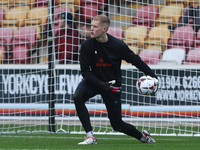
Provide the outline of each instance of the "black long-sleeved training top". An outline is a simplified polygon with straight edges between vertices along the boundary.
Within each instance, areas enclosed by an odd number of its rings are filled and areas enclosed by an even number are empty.
[[[88,81],[99,87],[103,86],[102,85],[102,82],[107,82],[112,80],[116,80],[119,86],[120,84],[121,86],[121,61],[124,60],[129,63],[130,63],[135,66],[144,73],[153,77],[157,77],[156,76],[146,63],[144,63],[138,55],[137,55],[131,50],[128,47],[124,42],[108,34],[108,41],[104,43],[100,43],[95,39],[90,38],[83,42],[81,46],[80,53],[80,61],[81,73],[83,77],[84,78]]]

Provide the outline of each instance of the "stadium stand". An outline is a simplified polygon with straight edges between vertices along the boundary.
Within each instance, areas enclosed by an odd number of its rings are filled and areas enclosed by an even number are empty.
[[[159,15],[159,8],[155,6],[143,6],[139,8],[138,9],[136,17],[133,17],[132,20],[133,25],[140,25],[148,27],[152,27],[155,23],[155,21]]]
[[[150,65],[156,65],[161,58],[161,51],[157,50],[149,49],[143,49],[139,54],[139,55],[143,61]]]
[[[13,0],[13,4],[20,6],[20,5],[24,5],[32,7],[34,5],[35,1],[36,0]]]
[[[48,4],[49,0],[35,0],[35,6],[41,7],[48,6]],[[55,6],[57,4],[57,0],[54,0]]]
[[[171,48],[173,49],[168,49],[163,52],[163,56],[161,61],[160,62],[160,63],[166,62],[168,62],[166,63],[171,62],[175,64],[181,65],[182,63],[185,59],[185,54],[186,54],[184,49],[176,48]]]
[[[78,59],[78,51],[80,39],[79,38],[79,32],[77,30],[70,28],[66,30],[64,29],[60,30],[60,32],[58,32],[58,35],[55,40],[55,44],[56,58],[57,59],[59,64],[70,63],[75,62],[73,63],[77,63]],[[66,34],[66,39],[65,37]],[[67,52],[66,54],[64,53]]]
[[[13,4],[13,0],[1,0],[0,3],[0,4],[5,5],[12,5]]]
[[[26,24],[30,24],[31,25],[38,24],[36,25],[40,24],[44,26],[45,26],[47,21],[48,15],[48,11],[47,7],[35,7],[31,9],[28,14],[28,19],[26,20]]]
[[[3,60],[7,59],[9,58],[9,54],[11,49],[12,41],[13,43],[14,32],[14,28],[0,28],[0,49],[2,52],[2,56]]]
[[[166,0],[166,5],[177,4],[183,4],[185,8],[187,6],[188,2],[188,0],[187,1],[179,0]]]
[[[16,63],[28,63],[27,60],[28,60],[30,64],[30,57],[32,52],[34,52],[37,44],[37,32],[36,28],[32,27],[22,27],[24,28],[19,28],[19,29],[13,41],[12,53],[13,57],[13,61]]]
[[[185,65],[195,65],[195,64],[199,65],[200,63],[200,48],[196,48],[194,49],[189,51],[186,57],[186,58],[185,62],[182,63]]]
[[[200,1],[189,0],[191,1],[173,0],[165,0],[166,3],[162,5],[159,2],[159,7],[156,5],[145,5],[145,2],[139,3],[137,5],[132,2],[131,8],[134,9],[135,15],[131,11],[131,15],[127,14],[120,10],[120,18],[122,25],[117,25],[114,20],[117,15],[116,10],[113,10],[114,13],[112,13],[111,7],[109,8],[111,21],[111,26],[108,33],[117,37],[118,38],[123,40],[136,54],[140,54],[140,49],[147,49],[160,50],[163,55],[165,50],[173,48],[183,48],[186,50],[186,54],[191,50],[200,47],[200,30],[197,34],[196,37],[190,26],[184,27],[184,32],[179,32],[180,29],[173,31],[175,32],[170,33],[170,30],[166,27],[170,24],[176,26],[181,19],[183,15],[187,10],[188,6],[197,4]],[[19,28],[24,27],[34,27],[37,32],[37,38],[39,43],[44,46],[46,37],[42,35],[45,33],[46,35],[46,31],[48,20],[48,11],[47,7],[48,1],[46,0],[3,0],[0,2],[3,6],[0,6],[0,17],[1,27],[7,28],[9,27],[14,28],[14,35]],[[81,21],[86,22],[86,20],[90,20],[94,16],[101,13],[101,11],[107,2],[108,1],[102,0],[55,0],[54,18],[56,23],[59,13],[67,11],[73,14],[76,26],[78,24],[77,22]],[[130,9],[129,1],[120,2],[120,6]],[[112,1],[113,9],[119,8],[119,3]],[[60,29],[55,22],[55,36]],[[130,19],[130,24],[124,23],[123,16],[125,17],[125,22],[126,22]],[[191,20],[189,23],[192,24],[195,22]],[[3,53],[3,57],[5,60],[5,53]],[[5,46],[1,49],[5,50]],[[67,9],[66,6],[66,1],[67,3]],[[185,31],[188,30],[188,33]]]
[[[90,20],[95,16],[101,13],[101,8],[102,10],[101,6],[106,2],[103,0],[80,0],[81,12],[81,19],[82,21],[86,20]]]
[[[4,21],[5,15],[5,10],[2,8],[0,8],[0,24],[3,19]]]
[[[2,23],[4,27],[5,26],[7,27],[10,26],[15,26],[20,27],[24,26],[25,21],[26,17],[26,13],[30,10],[30,7],[28,6],[17,6],[19,7],[10,8],[8,11],[7,13],[6,11],[5,18]]]
[[[168,44],[168,48],[181,48],[185,49],[186,53],[190,50],[192,46],[194,46],[195,35],[195,31],[194,31],[192,26],[191,25],[187,25],[185,26],[177,27],[174,31],[174,32],[171,39],[169,40]]]
[[[159,24],[168,24],[172,25],[170,24],[176,25],[179,21],[180,18],[182,14],[182,9],[183,11],[184,5],[182,4],[173,4],[165,6],[161,9],[159,14],[160,14],[158,19],[156,21],[157,26]]]
[[[194,47],[198,48],[199,46],[200,48],[200,29],[197,33],[196,39],[195,40]]]
[[[107,32],[107,33],[112,35],[119,39],[123,39],[124,37],[124,31],[122,27],[117,27],[111,26],[111,28],[110,26]]]
[[[95,16],[98,14],[98,5],[96,4],[90,3],[88,4],[87,2],[86,4],[82,4],[81,11],[81,19],[84,20],[90,20]]]
[[[150,29],[148,38],[145,40],[145,44],[144,45],[145,49],[151,49],[153,48],[158,50],[163,51],[166,49],[166,44],[168,43],[168,39],[171,37],[171,33],[170,30],[169,30],[167,25],[160,25],[155,27],[154,27]]]
[[[125,34],[125,38],[124,42],[128,45],[131,50],[133,50],[137,55],[139,51],[139,47],[140,48],[142,47],[144,42],[147,37],[147,27],[143,26],[133,26],[135,27],[130,27],[126,29]]]
[[[55,20],[54,29],[54,33],[57,37],[57,35],[60,29],[58,22],[59,18],[58,18],[60,13],[64,12],[68,11],[67,12],[72,14],[72,9],[71,8],[61,7],[56,7],[54,11],[54,16],[55,14],[54,18]]]

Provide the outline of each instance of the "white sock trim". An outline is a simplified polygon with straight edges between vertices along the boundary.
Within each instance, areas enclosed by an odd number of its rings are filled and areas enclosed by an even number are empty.
[[[93,131],[90,131],[86,133],[87,137],[95,137],[93,135]]]

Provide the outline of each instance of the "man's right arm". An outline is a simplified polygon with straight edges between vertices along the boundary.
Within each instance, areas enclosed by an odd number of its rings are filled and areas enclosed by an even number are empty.
[[[80,65],[81,73],[83,77],[84,78],[89,82],[93,84],[98,87],[103,88],[105,83],[97,78],[91,71],[91,66],[92,60],[91,62],[92,58],[91,59],[92,55],[91,47],[86,45],[84,42],[81,46],[80,55]]]

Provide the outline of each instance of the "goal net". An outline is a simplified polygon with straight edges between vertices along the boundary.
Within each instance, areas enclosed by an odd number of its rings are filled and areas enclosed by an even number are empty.
[[[85,132],[77,116],[73,100],[73,94],[78,84],[82,79],[79,64],[79,50],[81,43],[90,36],[90,24],[93,17],[99,14],[105,14],[110,18],[111,24],[108,33],[125,42],[133,52],[140,56],[142,60],[146,62],[158,76],[159,84],[159,89],[155,95],[140,95],[136,89],[136,82],[138,78],[145,75],[132,65],[122,61],[122,93],[121,97],[122,103],[122,112],[123,120],[130,123],[141,131],[145,129],[150,131],[153,135],[175,135],[200,136],[200,57],[200,16],[199,1],[193,0],[184,1],[168,0],[135,0],[137,1],[125,0],[118,1],[110,0],[1,0],[0,4],[0,100],[0,131],[2,134],[6,133],[48,133],[52,132],[61,133],[75,133],[80,134]],[[100,95],[97,95],[86,102],[94,132],[100,134],[121,134],[113,130],[108,119],[106,108]]]

